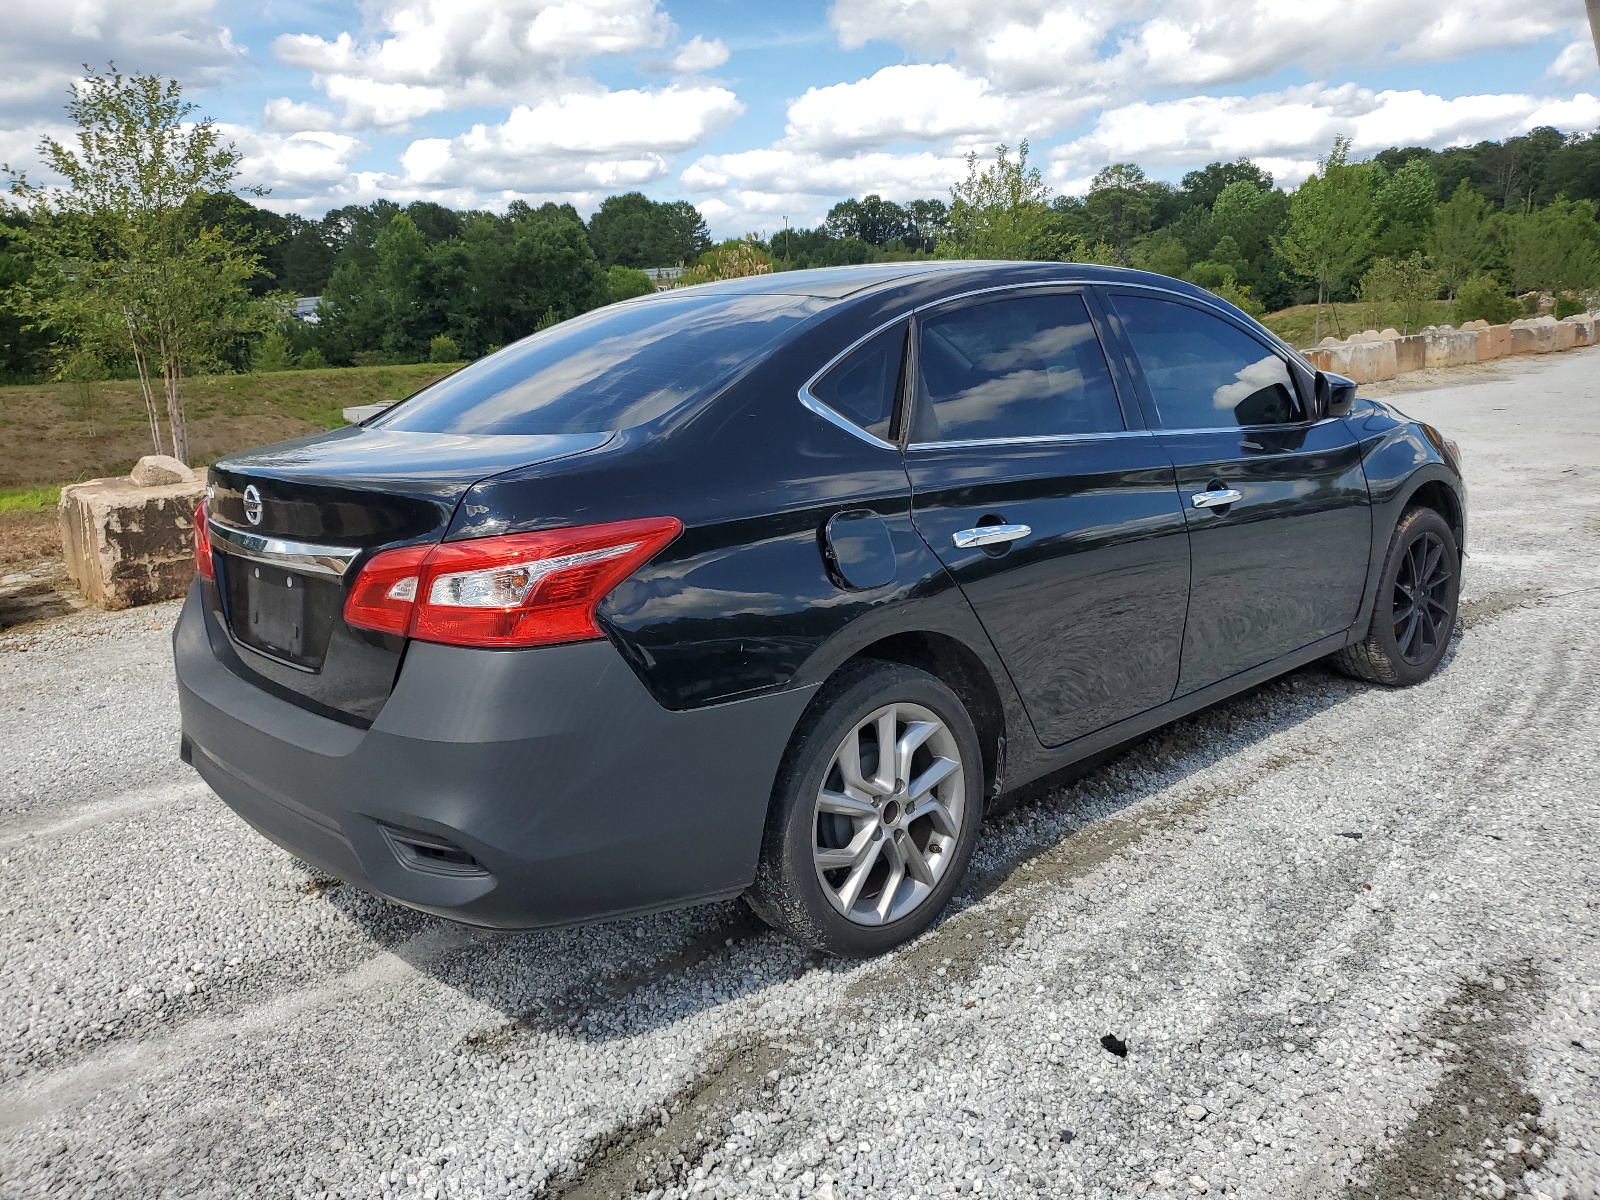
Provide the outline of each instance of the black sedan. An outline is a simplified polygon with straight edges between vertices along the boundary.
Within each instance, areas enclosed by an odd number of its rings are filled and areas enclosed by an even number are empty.
[[[1198,288],[1160,276],[1073,264],[928,262],[776,274],[691,288],[592,311],[478,361],[365,424],[229,457],[215,465],[196,525],[198,576],[174,635],[185,755],[221,798],[264,834],[325,871],[401,903],[467,922],[512,929],[581,922],[743,895],[771,925],[835,954],[871,954],[905,941],[932,922],[960,882],[985,808],[1007,791],[1325,655],[1347,672],[1393,686],[1422,681],[1442,662],[1455,622],[1465,521],[1464,488],[1453,443],[1312,366],[1250,318]]]

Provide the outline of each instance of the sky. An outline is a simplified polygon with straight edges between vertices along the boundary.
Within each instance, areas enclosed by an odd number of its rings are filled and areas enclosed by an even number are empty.
[[[244,153],[241,183],[269,189],[260,204],[306,215],[382,198],[501,210],[514,199],[570,201],[587,217],[606,195],[631,190],[696,204],[718,238],[816,224],[838,199],[875,192],[893,200],[947,196],[969,153],[1028,140],[1033,162],[1056,192],[1082,193],[1101,166],[1128,160],[1171,182],[1211,161],[1249,157],[1291,187],[1312,171],[1337,134],[1350,135],[1357,155],[1407,143],[1442,148],[1553,125],[1567,132],[1600,129],[1600,71],[1580,0],[849,0],[754,3],[745,0],[284,0],[10,0],[0,52],[0,159],[39,178],[38,140],[69,135],[62,106],[84,63],[171,76]]]

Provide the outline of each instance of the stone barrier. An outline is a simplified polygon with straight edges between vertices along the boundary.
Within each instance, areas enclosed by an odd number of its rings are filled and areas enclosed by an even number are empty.
[[[58,510],[67,572],[89,602],[102,609],[119,609],[182,597],[194,575],[192,515],[204,492],[203,477],[170,456],[148,456],[140,460],[130,476],[98,479],[63,487]]]
[[[1327,336],[1317,347],[1302,352],[1316,369],[1342,375],[1359,383],[1378,382],[1424,368],[1463,366],[1513,355],[1550,353],[1600,344],[1600,314],[1590,312],[1557,320],[1548,315],[1492,326],[1481,320],[1468,322],[1459,330],[1446,326],[1428,328],[1416,334],[1404,335],[1393,329],[1362,331],[1343,341]]]

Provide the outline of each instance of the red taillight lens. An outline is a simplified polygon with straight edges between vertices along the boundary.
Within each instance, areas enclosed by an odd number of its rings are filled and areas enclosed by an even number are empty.
[[[352,587],[345,605],[344,616],[347,624],[403,637],[408,633],[418,594],[419,577],[424,563],[436,547],[431,545],[402,548],[379,553],[365,564]]]
[[[208,528],[208,511],[206,501],[202,500],[193,513],[193,537],[195,566],[199,576],[207,581],[215,580],[214,567],[209,541]]]
[[[345,605],[347,624],[439,643],[483,647],[522,647],[584,640],[602,636],[594,614],[604,597],[681,532],[681,521],[664,517],[484,538],[383,552],[373,557],[360,572]]]

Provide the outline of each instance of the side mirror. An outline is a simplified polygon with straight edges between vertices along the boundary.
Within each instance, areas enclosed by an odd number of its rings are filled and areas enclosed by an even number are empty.
[[[1339,375],[1318,371],[1315,377],[1315,393],[1319,419],[1332,417],[1341,418],[1349,415],[1353,408],[1357,387],[1354,381]]]

